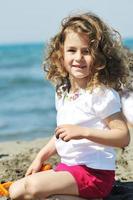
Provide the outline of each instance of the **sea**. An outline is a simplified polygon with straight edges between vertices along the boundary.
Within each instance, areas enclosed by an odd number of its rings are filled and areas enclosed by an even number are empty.
[[[46,79],[42,66],[44,55],[45,47],[45,43],[28,43],[24,44],[10,44],[0,45],[0,142],[13,140],[17,141],[26,140],[31,140],[39,138],[49,137],[53,135],[56,124],[55,94],[55,90],[53,85]],[[129,48],[133,50],[133,38],[123,40],[124,45]]]

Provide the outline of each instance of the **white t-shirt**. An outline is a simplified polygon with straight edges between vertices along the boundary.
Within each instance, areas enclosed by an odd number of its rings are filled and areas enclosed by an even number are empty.
[[[103,129],[108,129],[106,125],[103,120],[104,119],[113,114],[120,111],[121,108],[119,95],[116,91],[112,89],[102,88],[98,87],[91,93],[85,90],[80,90],[79,93],[72,96],[68,94],[67,98],[64,95],[61,99],[56,96],[57,121],[57,126],[65,124],[72,124],[90,128]],[[61,162],[62,162],[68,165],[75,165],[79,164],[81,165],[85,165],[91,168],[98,169],[115,170],[115,152],[113,148],[93,142],[87,139],[71,140],[69,142],[65,142],[60,139],[56,139],[56,145],[57,151],[61,158]]]

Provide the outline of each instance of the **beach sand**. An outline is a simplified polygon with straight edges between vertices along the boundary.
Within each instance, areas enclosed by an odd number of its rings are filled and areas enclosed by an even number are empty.
[[[32,141],[20,141],[4,142],[0,143],[0,182],[11,181],[13,181],[23,177],[27,169],[31,162],[35,157],[38,151],[46,144],[49,139],[50,138],[42,138]],[[117,149],[117,161],[116,176],[116,180],[127,181],[133,181],[133,128],[130,129],[131,136],[131,140],[130,145],[123,150],[121,149]],[[53,166],[57,164],[59,160],[58,156],[54,156],[48,160]],[[4,199],[5,198],[0,198],[0,199]]]

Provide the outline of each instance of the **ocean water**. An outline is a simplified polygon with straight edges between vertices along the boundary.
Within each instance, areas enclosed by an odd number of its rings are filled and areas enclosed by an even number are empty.
[[[32,139],[50,136],[52,135],[56,126],[56,112],[54,102],[54,87],[45,79],[42,67],[41,66],[43,59],[43,54],[45,46],[44,44],[16,44],[12,45],[4,45],[0,46],[0,141],[19,140],[32,140]],[[129,48],[133,49],[133,39],[125,39],[124,44]]]
[[[0,46],[0,141],[15,140],[29,140],[40,137],[45,137],[50,136],[53,132],[56,125],[56,113],[54,103],[54,88],[49,82],[45,80],[43,70],[41,66],[43,58],[44,46],[43,44],[24,44],[22,45],[10,45]]]

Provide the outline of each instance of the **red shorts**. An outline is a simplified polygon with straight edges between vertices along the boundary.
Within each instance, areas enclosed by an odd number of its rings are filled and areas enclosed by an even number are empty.
[[[76,182],[78,187],[79,192],[79,196],[83,197],[84,198],[102,198],[108,196],[111,191],[113,185],[115,180],[114,178],[115,176],[115,172],[112,170],[102,170],[89,168],[84,165],[79,165],[69,166],[65,164],[61,163],[60,163],[56,166],[55,171],[66,171],[70,172],[75,179]]]

